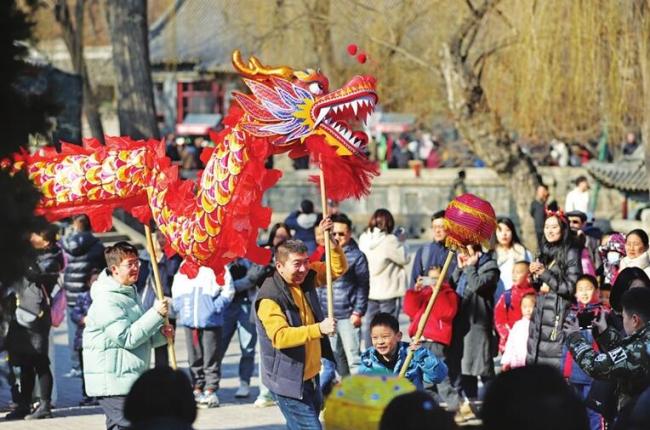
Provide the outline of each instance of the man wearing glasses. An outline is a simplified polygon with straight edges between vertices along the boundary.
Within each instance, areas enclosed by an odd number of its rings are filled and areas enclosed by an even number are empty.
[[[108,430],[127,429],[129,425],[122,412],[124,400],[134,382],[150,367],[151,349],[166,343],[165,336],[173,337],[173,329],[172,325],[163,326],[163,319],[168,314],[169,300],[155,301],[153,307],[145,312],[140,305],[134,284],[137,282],[140,265],[137,248],[127,242],[119,242],[105,249],[105,255],[108,268],[101,272],[97,280],[91,287],[92,304],[85,319],[85,329],[83,333],[83,360],[85,365],[84,374],[87,394],[97,398],[106,416],[106,425]]]
[[[566,213],[570,229],[578,236],[579,241],[588,252],[593,268],[601,267],[602,261],[598,249],[600,244],[600,240],[592,235],[586,233],[594,228],[589,228],[589,224],[587,222],[587,214],[577,210]],[[583,273],[591,273],[585,267],[583,267]]]
[[[359,248],[356,242],[352,237],[352,221],[344,214],[338,213],[331,216],[332,224],[332,235],[343,249],[348,265],[348,270],[333,283],[333,300],[334,316],[337,321],[337,334],[329,338],[336,361],[337,370],[342,378],[355,373],[360,363],[360,346],[362,318],[367,309],[369,289],[369,273],[367,260],[365,255]],[[322,388],[326,392],[330,383],[335,379],[334,368],[326,362],[323,366],[320,383]],[[322,288],[318,290],[323,313],[327,313],[327,304],[326,289]]]

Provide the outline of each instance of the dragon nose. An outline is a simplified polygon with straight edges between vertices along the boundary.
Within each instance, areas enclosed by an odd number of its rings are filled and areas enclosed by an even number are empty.
[[[355,76],[350,80],[346,86],[369,86],[374,88],[376,85],[376,80],[377,79],[372,76],[368,75],[357,75],[359,76]]]

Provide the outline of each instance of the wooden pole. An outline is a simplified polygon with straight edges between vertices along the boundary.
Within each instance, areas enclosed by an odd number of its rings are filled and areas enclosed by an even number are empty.
[[[416,333],[411,342],[417,343],[422,335],[427,321],[429,317],[440,289],[446,277],[449,267],[454,256],[454,252],[449,249],[448,254],[429,301],[425,310],[419,321]],[[400,377],[404,377],[407,369],[415,353],[410,349],[399,373]]]
[[[144,224],[148,250],[152,263],[152,267],[154,275],[156,296],[158,300],[164,300],[164,296],[160,276],[157,257],[154,246],[153,239],[149,225]],[[174,342],[172,338],[166,336],[167,342],[167,346],[170,365],[173,369],[177,369],[177,364],[174,346]],[[169,320],[166,315],[164,318],[164,324],[169,326]]]
[[[330,235],[329,231],[324,231],[326,266],[326,277],[327,299],[327,309],[329,318],[334,318],[333,303],[332,271],[331,270],[331,252]],[[328,214],[327,200],[325,186],[324,172],[321,165],[320,174],[320,187],[323,218],[327,218]]]

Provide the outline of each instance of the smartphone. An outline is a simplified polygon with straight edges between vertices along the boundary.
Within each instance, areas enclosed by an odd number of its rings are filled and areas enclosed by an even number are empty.
[[[434,286],[436,283],[437,279],[432,277],[426,276],[421,278],[423,287],[424,286]]]
[[[577,314],[578,321],[580,329],[590,329],[592,328],[592,324],[595,317],[595,313],[592,311],[585,311],[587,312],[582,312]]]

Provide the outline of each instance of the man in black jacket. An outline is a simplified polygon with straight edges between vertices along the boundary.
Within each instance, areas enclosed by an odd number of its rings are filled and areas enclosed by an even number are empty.
[[[546,218],[546,205],[549,195],[548,187],[543,184],[539,184],[537,187],[535,199],[531,204],[530,211],[530,215],[533,217],[538,247],[540,251],[542,247],[543,238],[544,222]]]
[[[82,376],[79,369],[78,354],[72,349],[75,333],[75,324],[71,321],[71,316],[77,297],[88,289],[87,283],[93,269],[101,270],[107,266],[104,255],[104,247],[100,240],[92,234],[88,217],[84,214],[73,217],[73,233],[63,238],[62,245],[66,262],[63,279],[63,286],[65,290],[68,307],[67,317],[68,337],[71,352],[72,370],[65,376],[70,377]]]

